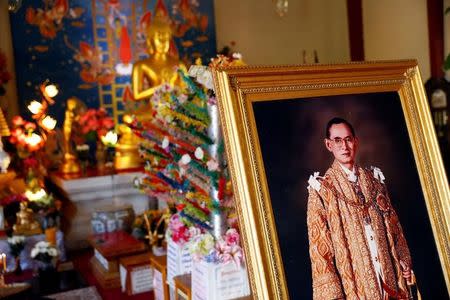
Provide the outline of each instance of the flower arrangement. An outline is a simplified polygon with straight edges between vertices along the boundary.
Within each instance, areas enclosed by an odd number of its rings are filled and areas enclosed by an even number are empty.
[[[108,116],[107,112],[103,107],[98,109],[89,109],[78,118],[78,123],[80,127],[81,132],[84,136],[86,141],[100,141],[101,137],[106,135],[108,131],[114,127],[114,122],[112,118]]]
[[[191,237],[192,237],[196,234],[194,230],[190,230],[190,228],[194,229],[196,227],[189,227],[184,223],[182,218],[177,214],[175,214],[170,217],[168,228],[166,232],[166,236],[170,238],[177,244],[181,246],[190,241]]]
[[[223,237],[217,240],[209,233],[200,234],[194,235],[189,246],[190,251],[194,260],[198,261],[203,260],[209,263],[214,263],[218,264],[221,263],[226,264],[232,262],[234,262],[236,266],[241,266],[244,260],[243,251],[240,245],[240,236],[236,229],[230,227]]]
[[[16,258],[19,257],[20,254],[23,250],[25,246],[25,236],[12,236],[7,239],[8,245],[9,243],[10,251],[11,255]]]
[[[58,250],[52,245],[48,242],[44,241],[39,241],[41,242],[37,242],[31,251],[31,258],[32,258],[47,265],[51,264],[52,260],[58,256]]]

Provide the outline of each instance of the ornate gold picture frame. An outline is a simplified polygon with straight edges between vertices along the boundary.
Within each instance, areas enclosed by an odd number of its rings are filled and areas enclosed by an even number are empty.
[[[333,161],[324,145],[325,127],[329,119],[336,116],[344,118],[353,124],[359,141],[357,162],[363,165],[372,165],[382,170],[393,207],[396,211],[411,253],[412,269],[417,280],[417,287],[424,299],[437,299],[442,296],[448,297],[450,282],[450,198],[449,189],[417,64],[414,60],[358,63],[331,65],[244,67],[219,68],[213,72],[225,142],[252,292],[254,299],[310,299],[313,293],[310,252],[307,228],[308,178],[318,171],[321,177]]]

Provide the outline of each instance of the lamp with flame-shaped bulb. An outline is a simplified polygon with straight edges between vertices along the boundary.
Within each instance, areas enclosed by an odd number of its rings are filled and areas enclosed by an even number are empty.
[[[35,115],[41,113],[43,107],[42,103],[39,102],[35,100],[34,100],[30,102],[30,103],[27,107],[30,112]]]
[[[51,98],[55,97],[59,92],[59,91],[55,85],[51,84],[47,85],[46,85],[44,89],[46,95]]]
[[[38,150],[44,146],[47,140],[48,134],[51,134],[55,128],[57,121],[47,114],[49,105],[54,104],[54,100],[52,98],[58,94],[58,90],[56,86],[47,81],[40,85],[40,90],[42,94],[42,98],[41,102],[35,100],[31,101],[27,108],[33,115],[32,117],[37,124],[40,130],[36,132],[30,131],[25,134],[24,141],[29,151],[33,152]],[[27,186],[26,195],[30,201],[38,201],[47,197],[47,193],[42,187],[40,181],[31,167],[29,171],[30,179],[27,180]]]
[[[42,120],[40,125],[47,131],[50,131],[54,129],[56,125],[57,121],[51,117],[47,115]]]

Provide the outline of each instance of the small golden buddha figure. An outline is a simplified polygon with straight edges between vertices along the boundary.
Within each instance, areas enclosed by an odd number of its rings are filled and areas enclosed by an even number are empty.
[[[34,214],[32,210],[28,206],[27,201],[22,201],[20,204],[20,210],[16,214],[17,219],[15,225],[13,225],[13,230],[15,234],[31,235],[41,233],[40,225],[34,218]]]
[[[164,83],[168,83],[172,86],[182,85],[181,79],[176,71],[176,67],[180,67],[185,69],[185,67],[180,61],[178,57],[170,53],[170,45],[172,38],[172,30],[170,24],[170,19],[160,11],[156,11],[154,20],[149,26],[146,39],[148,50],[150,57],[146,59],[135,62],[133,66],[132,77],[132,86],[134,99],[136,101],[150,98],[157,87]]]
[[[124,124],[120,124],[118,127],[118,132],[120,137],[117,145],[116,146],[116,154],[114,158],[114,165],[115,169],[120,170],[126,169],[137,168],[141,166],[142,162],[138,152],[138,144],[140,140],[132,131],[130,127]],[[123,118],[125,123],[127,123],[129,116],[125,114]]]
[[[65,114],[65,119],[63,125],[63,129],[64,141],[63,145],[64,153],[64,161],[61,167],[61,172],[66,174],[71,173],[79,173],[81,169],[74,152],[71,139],[72,135],[73,126],[76,119],[81,111],[86,109],[85,104],[80,100],[74,97],[72,97],[67,100],[67,106]]]

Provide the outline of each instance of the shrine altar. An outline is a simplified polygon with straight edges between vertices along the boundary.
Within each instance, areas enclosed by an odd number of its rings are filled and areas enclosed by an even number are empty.
[[[69,202],[63,206],[65,217],[70,220],[70,225],[66,232],[66,247],[71,250],[85,248],[89,247],[88,236],[93,233],[92,230],[91,218],[93,213],[106,207],[118,207],[126,205],[132,206],[135,214],[140,214],[149,208],[149,197],[134,187],[133,182],[136,177],[142,176],[141,171],[127,172],[115,173],[107,175],[93,176],[74,178],[66,177],[57,173],[52,174],[50,177],[52,181],[60,190],[68,200]]]

